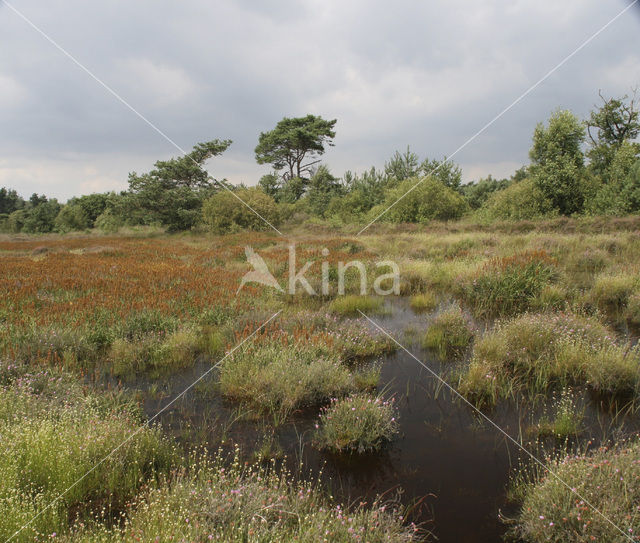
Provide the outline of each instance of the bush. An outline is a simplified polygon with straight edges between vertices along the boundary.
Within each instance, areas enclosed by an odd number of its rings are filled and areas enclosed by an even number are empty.
[[[453,307],[448,310],[438,315],[430,325],[423,339],[423,346],[433,350],[442,358],[457,357],[463,354],[471,342],[474,334],[465,317],[462,311],[459,307]]]
[[[434,220],[446,221],[458,219],[469,210],[468,204],[462,195],[431,177],[421,179],[415,178],[407,179],[387,192],[384,203],[373,208],[369,214],[371,220],[387,209],[389,210],[379,219],[383,221],[398,223],[427,223]]]
[[[528,543],[556,542],[573,543],[592,541],[615,543],[626,543],[640,531],[640,518],[637,513],[637,505],[640,501],[640,487],[636,484],[640,476],[640,442],[635,441],[610,449],[604,446],[593,453],[579,456],[565,456],[550,462],[549,469],[556,477],[548,475],[546,471],[538,477],[530,477],[525,484],[522,508],[512,532],[518,539]],[[585,505],[586,500],[591,506]],[[575,493],[568,489],[575,489]]]
[[[279,217],[278,208],[275,200],[256,187],[237,190],[233,193],[223,189],[205,201],[202,208],[202,218],[205,226],[215,233],[235,232],[242,229],[261,230],[271,229],[265,220],[275,226],[279,225]]]
[[[56,232],[65,233],[72,231],[84,230],[89,227],[89,220],[85,212],[79,205],[69,204],[62,207],[55,220],[54,224]]]
[[[96,218],[95,227],[104,232],[105,233],[116,233],[124,224],[124,220],[120,216],[109,210],[108,209]]]
[[[315,443],[319,448],[326,449],[336,452],[355,452],[362,453],[378,450],[398,433],[397,412],[393,403],[393,399],[386,401],[379,397],[371,397],[367,395],[357,394],[340,400],[333,398],[330,407],[323,408],[317,428]]]
[[[528,178],[492,194],[478,212],[479,217],[489,221],[502,220],[516,221],[537,219],[552,215],[553,208],[551,204],[533,182]]]

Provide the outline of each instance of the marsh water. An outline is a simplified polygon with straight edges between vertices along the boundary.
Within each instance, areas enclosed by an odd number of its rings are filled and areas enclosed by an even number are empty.
[[[318,478],[338,500],[348,503],[370,501],[377,495],[399,500],[409,507],[409,519],[421,524],[441,542],[499,542],[506,531],[506,524],[499,519],[515,514],[506,497],[510,475],[520,462],[530,460],[525,453],[494,426],[454,395],[412,356],[400,349],[381,360],[381,376],[378,389],[388,396],[393,396],[399,411],[400,436],[380,453],[367,455],[336,455],[319,452],[311,444],[318,412],[300,413],[273,431],[268,421],[259,422],[243,419],[235,406],[230,405],[214,394],[202,394],[200,383],[156,419],[167,430],[179,439],[189,442],[236,443],[246,452],[254,451],[268,436],[284,453],[285,461],[293,472]],[[414,314],[404,298],[388,302],[389,314],[372,318],[401,343],[425,365],[438,375],[452,373],[452,362],[439,360],[420,346],[420,338],[434,314]],[[145,412],[152,417],[212,366],[203,361],[181,374],[158,380],[141,380],[129,385],[142,391]],[[485,413],[494,423],[517,441],[535,439],[527,432],[545,405],[533,408],[506,402]],[[620,419],[614,426],[611,415],[599,409],[582,393],[587,430],[583,440],[593,439],[594,444],[611,435],[611,428],[620,426]],[[638,429],[637,417],[627,417],[623,424],[626,432]],[[216,378],[213,371],[204,381]]]

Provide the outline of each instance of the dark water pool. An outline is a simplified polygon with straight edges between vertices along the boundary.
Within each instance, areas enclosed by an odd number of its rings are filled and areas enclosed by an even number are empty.
[[[398,498],[410,507],[411,520],[421,523],[442,543],[465,542],[499,542],[507,529],[499,519],[500,513],[509,516],[515,513],[505,498],[510,473],[526,455],[467,405],[452,398],[452,394],[406,352],[400,350],[383,360],[379,389],[389,396],[395,396],[400,415],[401,436],[380,454],[363,456],[339,456],[319,452],[310,445],[317,413],[302,414],[277,429],[275,439],[284,451],[291,468],[297,469],[301,462],[303,473],[320,474],[321,480],[336,497],[347,502],[370,500],[378,494]],[[269,431],[266,423],[237,420],[237,412],[219,398],[192,391],[159,417],[159,421],[169,432],[186,441],[237,442],[244,451],[252,451]],[[442,363],[420,347],[418,338],[427,326],[430,316],[413,314],[405,300],[399,299],[390,303],[391,314],[373,319],[437,373],[450,371],[451,363]],[[201,363],[185,373],[155,382],[138,382],[134,385],[143,391],[145,411],[153,416],[178,393],[188,386],[210,366]],[[507,403],[487,413],[494,422],[518,441],[532,422],[533,411]],[[586,415],[589,430],[584,439],[592,438],[596,444],[611,430],[611,419],[587,402]],[[627,423],[628,429],[638,424],[634,420]]]

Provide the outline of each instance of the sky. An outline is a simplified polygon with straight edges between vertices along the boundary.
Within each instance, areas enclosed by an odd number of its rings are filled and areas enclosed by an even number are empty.
[[[486,0],[479,2],[451,0],[255,0],[180,0],[111,0],[105,3],[82,0],[9,0],[22,17],[0,0],[0,184],[29,197],[34,191],[64,200],[75,195],[126,189],[128,173],[149,171],[156,160],[172,157],[202,141],[230,138],[234,142],[222,156],[211,159],[206,166],[213,177],[254,186],[270,166],[256,164],[254,150],[260,133],[272,129],[281,118],[313,114],[337,120],[335,145],[322,156],[334,175],[381,166],[397,151],[409,147],[422,158],[441,158],[452,153],[631,3],[627,0]],[[600,100],[598,94],[620,97],[640,85],[640,1],[604,30],[453,157],[467,182],[491,174],[495,177],[508,176],[527,161],[533,129],[556,109],[569,109],[584,119]],[[54,45],[53,41],[121,98],[121,102]]]

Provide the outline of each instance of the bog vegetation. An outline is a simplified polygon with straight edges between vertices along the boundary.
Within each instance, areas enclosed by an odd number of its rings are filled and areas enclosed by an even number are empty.
[[[382,168],[336,178],[319,160],[335,136],[335,123],[315,116],[282,120],[273,130],[260,135],[255,159],[274,168],[254,188],[236,187],[207,175],[203,163],[225,151],[231,142],[219,139],[198,145],[184,157],[157,162],[149,173],[130,175],[127,192],[75,197],[64,204],[37,194],[24,201],[14,190],[0,189],[0,325],[0,538],[18,541],[413,541],[430,538],[402,502],[386,496],[344,503],[332,495],[321,475],[290,469],[279,446],[280,431],[293,421],[309,424],[309,432],[294,438],[319,454],[344,459],[383,458],[402,445],[403,421],[396,398],[387,393],[384,370],[398,344],[361,318],[363,313],[383,322],[399,308],[381,297],[363,295],[357,268],[346,274],[345,293],[289,294],[251,282],[238,289],[248,268],[245,247],[251,246],[282,285],[288,280],[289,242],[295,239],[298,262],[311,262],[310,282],[317,286],[323,265],[337,275],[338,262],[394,260],[401,268],[400,307],[420,319],[417,341],[469,403],[488,414],[528,406],[533,418],[517,439],[533,433],[543,442],[549,472],[525,464],[513,477],[517,511],[504,528],[523,541],[628,541],[640,533],[637,438],[625,424],[640,408],[640,350],[636,343],[640,321],[640,201],[639,122],[634,100],[605,99],[584,123],[562,110],[534,129],[530,163],[508,179],[485,179],[463,186],[460,169],[448,160],[421,160],[409,150],[394,155]],[[149,402],[162,396],[161,378],[171,375],[199,376],[202,366],[212,371],[189,392],[233,413],[226,423],[261,429],[264,440],[233,444],[220,423],[212,441],[174,432],[171,423],[149,422]],[[592,442],[584,431],[586,407],[613,417],[608,441]],[[362,227],[378,217],[377,223],[357,236]]]

